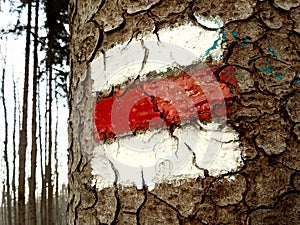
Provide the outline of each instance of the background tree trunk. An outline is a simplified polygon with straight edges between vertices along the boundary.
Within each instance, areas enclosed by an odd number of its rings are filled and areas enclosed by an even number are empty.
[[[17,225],[17,204],[16,185],[16,140],[15,136],[17,128],[17,99],[16,86],[15,81],[13,81],[14,97],[14,114],[13,133],[13,172],[12,183],[13,201],[13,209],[14,221],[14,225]]]
[[[44,170],[46,162],[46,157],[43,157],[46,155],[46,151],[47,129],[45,129],[45,144],[43,149],[42,138],[42,126],[41,111],[40,86],[40,82],[38,82],[38,96],[37,94],[38,102],[38,110],[39,130],[39,140],[40,158],[40,162],[41,180],[42,186],[41,191],[40,210],[40,218],[41,224],[45,224],[47,223],[46,216],[47,203],[46,202],[46,183]],[[45,114],[45,121],[47,121],[47,118]],[[46,91],[46,97],[47,95],[47,89]],[[47,105],[47,104],[48,103],[44,104]],[[46,125],[45,128],[47,127]],[[44,152],[43,150],[44,148]]]
[[[71,0],[69,6],[71,38],[71,63],[69,104],[71,109],[69,131],[70,138],[69,161],[69,190],[68,223],[84,225],[103,224],[273,224],[299,224],[300,202],[300,124],[299,29],[299,14],[300,3],[279,0],[271,1],[224,1],[220,0],[206,1],[143,1],[138,3],[130,0],[118,1],[95,1]],[[87,71],[95,56],[103,54],[118,43],[122,43],[146,32],[156,32],[162,28],[174,26],[188,22],[196,23],[195,15],[210,17],[220,16],[223,21],[227,47],[220,63],[221,69],[234,66],[235,77],[239,85],[239,91],[232,86],[232,90],[234,94],[232,112],[227,121],[239,134],[241,154],[244,166],[237,171],[214,177],[206,173],[204,177],[183,180],[179,185],[171,182],[159,185],[150,191],[145,187],[141,190],[131,187],[124,188],[116,186],[99,191],[93,181],[92,168],[81,152],[90,152],[93,148],[93,143],[85,140],[93,131],[85,132],[84,126],[92,126],[93,99],[91,99],[91,78]]]
[[[57,225],[61,225],[60,211],[59,198],[59,182],[58,161],[58,124],[59,118],[58,113],[59,115],[58,101],[58,97],[56,92],[55,96],[56,108],[56,115],[55,134],[54,148],[55,168],[55,213],[56,217],[55,220]],[[58,87],[54,88],[57,89],[57,88]]]
[[[33,65],[33,71],[32,94],[32,120],[31,124],[32,128],[31,133],[31,173],[29,181],[29,217],[30,225],[37,225],[37,221],[36,198],[36,179],[37,157],[37,94],[38,72],[38,41],[39,33],[38,35],[39,19],[39,0],[37,0],[35,7],[35,16],[34,37],[34,41],[33,58],[34,56]]]
[[[11,189],[10,178],[10,169],[8,151],[8,120],[6,103],[5,98],[5,80],[6,72],[5,68],[3,68],[2,75],[2,82],[1,91],[2,97],[1,95],[3,108],[4,114],[4,120],[5,124],[4,129],[5,136],[4,145],[4,158],[6,170],[6,188],[7,206],[7,212],[8,224],[12,224],[12,205],[11,194],[10,187]],[[4,65],[6,65],[6,56],[4,56]]]
[[[48,86],[49,90],[48,97],[48,136],[48,160],[46,168],[46,180],[48,185],[47,202],[47,224],[50,225],[54,225],[53,210],[53,194],[52,171],[52,150],[53,146],[52,129],[52,118],[53,88],[53,75],[54,53],[54,27],[50,25],[49,24],[48,41],[47,62],[46,61],[47,66],[48,78]],[[46,21],[51,21],[51,18],[49,14],[47,16],[48,20]],[[47,7],[49,7],[50,2],[49,1]]]
[[[3,222],[4,225],[7,225],[7,211],[6,196],[5,192],[6,188],[5,186],[5,182],[3,180],[2,188],[3,186],[2,190],[2,194],[1,192],[2,196],[1,209],[1,218]]]
[[[32,5],[30,0],[27,5],[28,9],[28,13],[26,33],[26,37],[25,58],[25,69],[24,82],[23,95],[22,122],[22,126],[20,130],[19,141],[19,175],[18,198],[18,216],[19,222],[18,220],[19,225],[23,225],[26,222],[25,217],[26,210],[25,207],[25,164],[26,160],[27,138],[27,129],[28,107],[28,99],[29,77],[29,66],[30,58],[29,60],[30,52],[30,47],[31,25],[31,7]]]

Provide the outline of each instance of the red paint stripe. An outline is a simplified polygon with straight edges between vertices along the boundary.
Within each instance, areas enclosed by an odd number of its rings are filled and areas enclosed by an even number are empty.
[[[145,82],[133,85],[129,88],[119,91],[112,96],[97,101],[95,105],[94,115],[95,131],[95,138],[97,141],[115,137],[117,135],[137,130],[146,130],[174,124],[186,120],[193,120],[196,116],[201,121],[212,119],[211,110],[214,116],[224,116],[222,110],[217,106],[223,102],[216,94],[216,83],[210,82],[211,76],[207,76],[213,71],[215,72],[217,67],[211,68],[202,68],[197,71],[181,72],[180,75],[168,78],[155,79],[151,79]],[[221,80],[217,83],[223,94],[225,100],[229,100],[233,97],[227,84],[229,84],[238,89],[238,85],[234,75],[234,68],[230,66],[220,72],[218,79]],[[210,104],[214,105],[212,111],[207,99],[210,99]],[[200,86],[205,85],[205,94]],[[228,106],[226,114],[230,113]],[[225,102],[230,103],[230,101]]]

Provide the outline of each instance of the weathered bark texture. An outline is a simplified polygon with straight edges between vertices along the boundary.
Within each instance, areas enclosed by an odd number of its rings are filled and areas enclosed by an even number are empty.
[[[206,1],[200,0],[161,0],[139,1],[127,0],[113,1],[71,0],[69,7],[71,35],[71,65],[69,102],[71,110],[71,120],[69,128],[70,141],[69,158],[69,193],[68,220],[69,224],[89,225],[100,224],[244,224],[300,224],[300,75],[299,71],[300,61],[300,29],[299,24],[300,1],[284,0],[265,1],[245,0],[231,1],[219,0]],[[221,65],[225,67],[231,65],[235,66],[236,76],[241,92],[235,95],[233,111],[228,121],[240,135],[242,154],[244,165],[239,171],[219,177],[206,176],[184,181],[180,184],[161,184],[151,191],[144,189],[114,187],[98,191],[91,183],[93,179],[90,165],[83,155],[82,150],[88,153],[93,149],[93,144],[85,138],[91,135],[82,128],[92,123],[93,100],[89,95],[91,80],[86,71],[93,58],[116,44],[147,32],[154,32],[160,29],[189,21],[195,22],[194,15],[213,16],[220,16],[224,22],[227,46]],[[86,113],[89,106],[91,113]],[[235,179],[227,179],[233,175]]]

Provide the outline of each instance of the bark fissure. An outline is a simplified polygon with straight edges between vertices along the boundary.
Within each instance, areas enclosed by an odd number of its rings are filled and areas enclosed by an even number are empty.
[[[100,33],[98,40],[92,41],[91,52],[86,52],[78,59],[76,46],[78,38],[72,39],[71,63],[72,67],[69,103],[72,107],[70,129],[71,136],[69,166],[70,185],[69,216],[72,224],[89,224],[88,219],[82,220],[84,216],[91,217],[88,210],[95,209],[97,217],[96,222],[102,224],[262,224],[274,223],[274,218],[282,224],[299,223],[295,215],[300,213],[299,176],[300,165],[299,160],[300,150],[299,126],[300,122],[299,89],[299,32],[296,13],[300,7],[299,3],[280,0],[267,1],[242,0],[225,2],[220,0],[206,1],[195,0],[186,2],[178,1],[144,1],[138,6],[132,1],[103,1],[94,4],[95,10],[88,16],[83,14],[77,0],[76,5],[72,2],[71,28],[73,36],[82,28],[83,40],[94,32],[95,37]],[[99,55],[103,55],[103,65],[106,71],[108,64],[107,51],[122,42],[128,48],[136,39],[140,40],[144,55],[140,71],[148,64],[149,52],[143,40],[148,33],[155,34],[160,45],[159,31],[167,27],[171,28],[189,22],[210,32],[217,30],[198,22],[198,16],[213,18],[219,16],[224,23],[220,26],[225,39],[221,41],[225,48],[223,56],[215,72],[217,81],[228,86],[233,97],[227,100],[232,103],[226,123],[230,125],[239,135],[239,155],[244,163],[239,167],[225,172],[217,177],[213,177],[209,170],[198,165],[194,147],[185,142],[183,143],[191,155],[192,164],[204,173],[203,177],[175,182],[163,183],[155,186],[150,192],[145,184],[132,201],[133,208],[127,208],[127,201],[131,198],[121,193],[127,191],[134,194],[137,187],[122,187],[118,182],[118,172],[110,160],[109,164],[115,176],[114,184],[109,188],[97,191],[97,176],[87,175],[86,171],[93,171],[90,164],[85,165],[81,157],[77,155],[79,151],[91,150],[93,139],[85,135],[93,133],[92,129],[88,131],[84,128],[94,123],[83,108],[92,109],[92,102],[107,97],[111,97],[131,80],[111,89],[106,93],[94,96],[90,92],[92,84],[90,73],[84,78],[85,72]],[[81,209],[84,201],[76,201],[75,196],[78,192],[97,193],[96,201],[85,211]],[[233,84],[228,77],[223,77],[223,70],[233,67],[233,74],[239,87]],[[86,27],[85,17],[90,17],[97,24],[93,32]],[[218,143],[225,146],[236,141],[230,140],[221,141],[214,139]],[[105,138],[104,144],[108,145],[120,140]],[[213,66],[214,60],[209,57],[205,63]],[[173,138],[177,138],[173,132],[176,127],[169,128]],[[121,155],[122,148],[116,147],[117,156]],[[81,96],[79,103],[74,101],[73,96]],[[142,89],[144,95],[151,98],[154,106],[155,101]],[[100,203],[108,207],[104,213]],[[139,130],[135,130],[133,135],[140,136]],[[89,190],[92,182],[96,189]],[[140,82],[138,77],[135,84]],[[111,203],[110,207],[105,200]],[[200,126],[201,131],[206,131]]]

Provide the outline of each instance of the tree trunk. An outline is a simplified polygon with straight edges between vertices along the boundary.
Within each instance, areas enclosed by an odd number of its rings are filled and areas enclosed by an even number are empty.
[[[4,125],[5,123],[4,130],[5,137],[4,144],[4,158],[6,169],[6,189],[7,205],[8,223],[11,224],[12,224],[12,203],[11,199],[10,182],[10,169],[8,151],[8,123],[7,110],[5,96],[5,76],[6,70],[4,67],[2,70],[2,83],[1,91],[2,97],[2,102],[4,113]],[[4,56],[4,66],[6,66],[6,56]]]
[[[5,192],[6,188],[5,185],[5,181],[3,181],[2,188],[3,186],[2,190],[2,194],[1,192],[2,196],[1,209],[1,217],[4,225],[7,225],[7,211],[6,196]]]
[[[61,225],[61,215],[59,203],[59,181],[58,162],[58,124],[59,118],[58,113],[59,115],[58,102],[58,98],[57,94],[55,94],[56,106],[56,116],[55,135],[55,139],[54,144],[55,142],[54,150],[55,150],[54,154],[55,162],[55,218],[56,216],[55,220],[57,225]],[[57,86],[55,89],[57,90]]]
[[[16,140],[15,136],[17,128],[17,100],[16,85],[14,80],[13,83],[14,101],[14,114],[13,133],[13,172],[12,183],[13,201],[13,209],[14,221],[14,225],[17,225],[17,206],[16,187]]]
[[[25,60],[25,71],[24,80],[23,95],[22,118],[22,126],[20,130],[19,141],[19,176],[18,199],[18,218],[19,220],[17,224],[22,225],[26,222],[25,217],[25,164],[26,160],[27,138],[27,128],[28,106],[28,92],[29,68],[30,45],[31,25],[31,1],[29,1],[27,6],[28,8],[28,13],[26,33],[26,37]]]
[[[44,133],[45,137],[44,142],[44,147],[43,149],[42,140],[42,133],[41,112],[40,108],[41,104],[40,95],[40,85],[39,88],[39,96],[38,94],[39,100],[39,126],[40,142],[39,140],[40,148],[40,159],[41,163],[40,167],[41,171],[42,189],[41,194],[41,204],[40,208],[41,214],[41,218],[42,224],[47,224],[47,205],[46,198],[47,200],[46,193],[47,195],[46,184],[47,180],[46,179],[46,166],[47,160],[46,162],[47,144],[47,127],[48,122],[47,117],[47,111],[46,109],[44,117],[45,115]],[[46,87],[46,96],[49,96],[48,95],[48,84]],[[46,97],[45,104],[45,108],[47,108],[47,102],[48,104],[47,97]],[[46,79],[46,84],[47,82],[47,77]],[[43,154],[43,150],[44,148],[44,152]]]
[[[87,1],[79,0],[69,2],[71,41],[71,63],[69,105],[70,109],[69,189],[68,224],[203,224],[299,224],[300,202],[300,150],[300,124],[299,31],[297,15],[300,3],[277,0],[273,1],[223,1],[219,0],[207,1],[132,1]],[[127,146],[140,141],[143,134],[149,132],[151,120],[132,131],[130,127],[133,123],[132,115],[142,101],[148,98],[153,114],[158,112],[175,144],[176,152],[184,148],[191,154],[188,163],[191,167],[171,179],[167,174],[164,179],[150,183],[142,163],[137,187],[133,186],[133,176],[127,176],[128,182],[122,180],[130,171],[118,169],[120,164],[125,165],[132,159],[125,155],[125,160],[116,162],[117,156],[123,154],[122,142],[125,138]],[[158,91],[163,86],[161,92],[172,89],[162,83],[167,81],[177,87],[192,88],[186,93],[193,101],[195,96],[190,95],[203,80],[195,81],[196,73],[204,79],[209,72],[215,79],[200,87],[204,90],[211,85],[215,85],[203,95],[209,106],[208,117],[197,128],[170,120],[166,115],[172,116],[171,110],[160,111],[160,101],[155,99],[156,95],[149,94],[148,83],[154,84],[156,79],[160,79],[161,83],[151,87]],[[143,74],[148,62],[170,57],[169,52],[158,52],[155,59],[152,48],[160,49],[167,39],[172,44],[171,53],[177,49],[185,61],[189,58],[189,52],[206,45],[210,32],[217,32],[217,37],[200,57],[196,54],[198,62],[206,58],[202,64],[193,62],[176,69],[170,64],[167,69]],[[226,106],[226,122],[216,129],[224,134],[228,139],[219,139],[214,136],[212,142],[218,142],[221,146],[218,153],[206,150],[204,159],[212,159],[212,163],[203,167],[199,166],[196,152],[203,147],[196,138],[194,147],[185,143],[196,132],[208,132],[207,127],[219,113],[220,105]],[[157,161],[157,172],[170,172],[177,164]],[[216,89],[222,89],[223,103],[208,100]],[[206,112],[203,104],[200,110],[195,106],[200,119]],[[185,137],[178,138],[176,131],[188,129]],[[141,51],[143,56],[138,63],[139,69],[135,70],[134,64]],[[222,58],[215,57],[218,51],[215,45],[222,46]],[[133,105],[127,115],[121,113],[129,104]],[[175,106],[178,113],[187,102]],[[181,95],[180,91],[169,94],[170,98]],[[196,177],[192,173],[192,167],[201,172]],[[116,130],[126,130],[126,138]],[[187,51],[183,48],[191,43],[193,47]],[[143,150],[140,146],[135,145],[135,152]],[[164,107],[175,102],[165,100]],[[174,144],[165,144],[167,152]],[[116,127],[122,120],[126,120],[122,127]],[[229,135],[232,130],[237,139]],[[155,43],[150,49],[150,39]],[[188,117],[188,124],[195,124]],[[187,83],[191,76],[193,84]],[[179,27],[188,27],[180,32]],[[144,158],[138,157],[143,162],[147,162]],[[199,64],[206,66],[204,71]],[[106,88],[105,83],[113,86]],[[136,100],[140,92],[142,97]]]
[[[55,28],[52,23],[55,18],[50,18],[52,10],[51,6],[52,2],[47,2],[46,6],[47,10],[46,9],[47,15],[47,25],[49,30],[47,36],[48,44],[46,64],[48,75],[48,86],[49,90],[48,95],[48,137],[48,159],[46,169],[46,180],[48,185],[47,202],[47,219],[48,225],[54,225],[53,212],[53,195],[52,172],[52,151],[53,145],[52,130],[52,109],[51,111],[53,100],[53,75],[54,55],[55,33]]]
[[[52,137],[52,109],[51,111],[53,97],[52,96],[52,79],[53,67],[52,69],[53,58],[52,54],[53,48],[53,37],[50,31],[49,30],[48,41],[49,39],[48,50],[48,66],[49,84],[48,82],[49,89],[49,93],[48,98],[49,96],[48,107],[48,160],[46,168],[46,178],[48,186],[48,196],[47,194],[48,200],[47,198],[48,208],[47,212],[48,220],[48,225],[54,225],[53,214],[53,194],[52,173],[52,146],[53,142]]]
[[[37,0],[35,8],[35,16],[34,39],[34,47],[33,52],[34,56],[33,69],[32,95],[32,120],[31,124],[32,128],[31,133],[31,176],[29,180],[29,217],[30,225],[37,225],[36,208],[36,173],[37,161],[36,163],[37,155],[37,100],[37,93],[38,71],[38,34],[39,22],[38,24],[39,18],[39,0]]]

